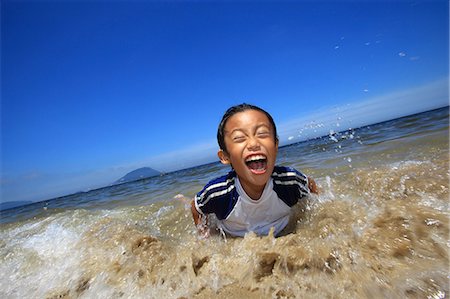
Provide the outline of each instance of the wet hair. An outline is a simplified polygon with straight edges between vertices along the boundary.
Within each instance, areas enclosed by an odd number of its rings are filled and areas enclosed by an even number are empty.
[[[247,103],[243,103],[238,105],[233,106],[228,109],[223,116],[218,128],[217,135],[217,139],[220,149],[227,152],[224,136],[225,125],[230,117],[237,113],[246,111],[247,110],[254,110],[262,112],[266,115],[274,130],[274,138],[275,142],[278,142],[278,138],[276,126],[274,121],[271,115],[267,112],[261,108]]]

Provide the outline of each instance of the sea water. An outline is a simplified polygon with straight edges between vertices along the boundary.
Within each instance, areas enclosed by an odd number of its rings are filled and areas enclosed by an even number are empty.
[[[290,225],[291,232],[276,239],[272,235],[260,237],[250,233],[243,238],[225,237],[215,230],[209,239],[199,239],[191,217],[189,201],[210,179],[224,174],[230,169],[218,163],[209,164],[152,178],[46,201],[1,212],[0,229],[0,298],[325,298],[444,298],[449,296],[449,111],[448,107],[361,128],[349,130],[281,148],[278,155],[278,164],[293,166],[316,180],[321,192],[298,205]]]

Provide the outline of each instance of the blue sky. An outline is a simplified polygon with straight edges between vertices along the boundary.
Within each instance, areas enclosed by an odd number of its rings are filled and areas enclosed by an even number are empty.
[[[335,129],[336,120],[353,127],[443,106],[448,103],[448,38],[449,6],[447,1],[189,1],[15,1],[3,0],[1,8],[1,201],[27,200],[38,201],[107,185],[132,170],[145,166],[168,171],[214,161],[217,148],[214,138],[219,120],[229,106],[246,101],[261,106],[270,112],[278,124],[282,143],[294,142]],[[299,134],[312,123],[321,123],[323,131]]]

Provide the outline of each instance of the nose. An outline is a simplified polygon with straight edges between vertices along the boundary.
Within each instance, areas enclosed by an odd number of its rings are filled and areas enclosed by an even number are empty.
[[[257,138],[249,138],[248,144],[247,146],[250,151],[256,151],[260,149],[260,144]]]

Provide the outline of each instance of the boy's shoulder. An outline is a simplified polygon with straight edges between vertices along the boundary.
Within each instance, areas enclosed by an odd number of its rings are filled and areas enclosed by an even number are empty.
[[[218,193],[225,193],[222,191],[227,191],[225,190],[231,191],[230,189],[234,188],[236,175],[235,171],[230,171],[230,172],[222,176],[216,178],[209,181],[198,194],[197,196],[201,197],[205,197],[205,198]]]
[[[230,171],[228,174],[209,181],[199,193],[195,196],[195,203],[198,210],[204,214],[215,213],[218,219],[225,219],[229,214],[235,203],[237,202],[238,196],[235,185],[236,175],[235,171]]]
[[[292,206],[297,203],[299,199],[309,194],[308,181],[307,177],[302,173],[294,168],[290,167],[282,166],[275,166],[272,176],[273,182],[273,189],[277,194],[279,198],[285,202],[288,206]]]
[[[306,176],[302,173],[294,168],[286,166],[275,166],[273,171],[272,176],[275,179],[280,179],[284,180],[289,179],[295,179],[297,178],[306,181]]]

